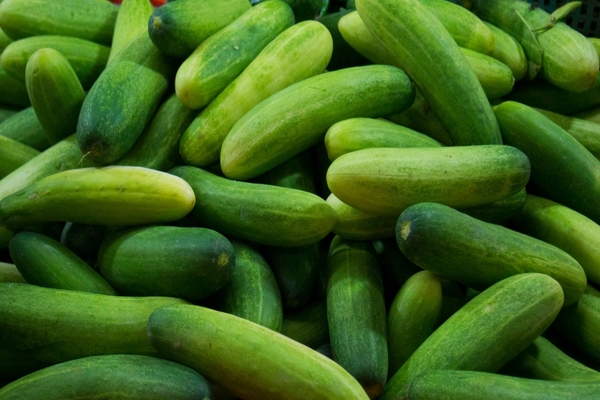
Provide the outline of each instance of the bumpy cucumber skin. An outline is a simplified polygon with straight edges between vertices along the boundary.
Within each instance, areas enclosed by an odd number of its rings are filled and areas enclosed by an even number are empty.
[[[529,345],[551,324],[563,305],[563,293],[559,283],[546,275],[532,273],[518,275],[502,280],[474,298],[453,315],[428,338],[390,380],[380,400],[389,400],[401,398],[412,380],[424,371],[444,369],[495,372]]]
[[[115,24],[111,47],[108,61],[111,61],[119,51],[140,34],[147,30],[147,21],[155,9],[150,2],[143,0],[124,0],[120,5]]]
[[[329,331],[327,316],[327,308],[326,301],[321,300],[313,304],[308,305],[298,312],[285,315],[282,323],[281,334],[290,338],[308,347],[315,349],[330,342]]]
[[[469,64],[450,35],[436,17],[423,5],[417,0],[402,1],[386,0],[357,0],[357,11],[369,30],[388,47],[397,64],[402,66],[421,92],[447,130],[452,142],[456,145],[502,144],[499,128],[484,92]],[[438,83],[445,82],[443,86]]]
[[[0,102],[16,106],[26,107],[31,105],[24,82],[16,79],[11,75],[2,67],[0,67]]]
[[[44,130],[39,121],[32,106],[20,111],[3,121],[0,125],[0,135],[22,143],[39,151],[43,151],[50,147],[50,143],[46,137]]]
[[[362,387],[339,365],[313,350],[271,330],[238,317],[197,306],[161,307],[152,314],[148,322],[148,337],[161,356],[192,368],[210,380],[229,390],[238,397],[249,399],[284,398],[290,400],[321,399],[338,400],[369,399]]]
[[[46,368],[18,380],[0,390],[0,400],[35,398],[42,393],[45,400],[73,400],[86,398],[134,400],[142,398],[149,400],[162,400],[166,398],[173,400],[204,400],[210,398],[211,394],[208,382],[199,374],[187,367],[169,361],[146,356],[119,354],[87,357],[70,361]]]
[[[484,22],[491,30],[495,38],[495,46],[493,51],[490,56],[500,61],[509,67],[513,74],[515,81],[519,81],[526,76],[528,68],[528,62],[522,46],[517,42],[515,38],[501,29],[487,22]]]
[[[190,215],[204,226],[219,231],[226,235],[273,246],[288,247],[296,247],[316,243],[327,235],[336,223],[336,215],[329,205],[315,195],[299,190],[267,185],[232,181],[215,175],[195,167],[181,166],[173,169],[168,172],[184,179],[190,184],[199,200]]]
[[[26,163],[33,158],[40,154],[40,152],[22,143],[0,135],[0,179],[3,178]]]
[[[335,234],[345,239],[352,240],[373,240],[386,237],[393,237],[395,234],[395,227],[398,216],[379,215],[368,213],[349,206],[341,201],[334,195],[334,194],[330,194],[326,201],[334,210],[338,218],[333,230]]]
[[[245,69],[271,41],[275,39],[280,33],[294,24],[294,16],[290,7],[282,1],[268,1],[254,6],[234,21],[202,43],[182,64],[177,72],[175,83],[177,96],[184,105],[192,109],[199,109],[207,105]]]
[[[255,107],[235,124],[223,142],[220,160],[223,173],[231,179],[248,179],[259,175],[278,165],[322,140],[327,129],[337,122],[354,117],[380,117],[397,113],[407,109],[414,102],[415,90],[407,75],[393,66],[374,65],[370,66],[348,68],[312,77],[297,83],[273,95]]]
[[[14,40],[20,39],[32,36],[53,35],[69,36],[92,41],[106,45],[110,45],[117,16],[118,8],[108,2],[92,0],[79,0],[75,2],[68,0],[4,0],[0,7],[0,24],[6,33]]]
[[[153,43],[163,53],[173,57],[184,58],[188,56],[205,40],[232,22],[251,7],[250,3],[246,0],[208,0],[200,2],[186,0],[169,3],[156,9],[148,21],[148,32]]]
[[[11,264],[0,262],[0,282],[9,282],[22,283],[26,283],[25,279],[22,276],[14,264]]]

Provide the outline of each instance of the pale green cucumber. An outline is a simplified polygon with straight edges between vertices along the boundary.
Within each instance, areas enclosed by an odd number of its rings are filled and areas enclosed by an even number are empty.
[[[210,37],[199,46],[194,51],[180,66],[175,79],[175,87],[178,98],[187,107],[193,109],[199,109],[207,105],[225,89],[258,55],[264,48],[282,32],[294,24],[294,16],[291,8],[284,1],[267,1],[254,6],[224,28]]]
[[[389,381],[380,399],[388,400],[401,398],[412,380],[418,375],[426,371],[437,370],[467,370],[489,372],[495,372],[526,348],[551,324],[563,305],[563,293],[559,284],[547,275],[530,273],[518,275],[502,280],[481,293],[454,314],[431,335],[423,343]]]
[[[418,0],[407,0],[399,2],[394,0],[357,0],[357,9],[361,18],[373,35],[383,42],[393,56],[396,65],[401,65],[422,94],[447,130],[452,142],[457,145],[502,144],[500,130],[484,92],[468,62],[453,39],[436,17]]]
[[[375,64],[394,65],[395,62],[389,51],[380,40],[377,39],[367,28],[357,12],[353,11],[343,16],[338,23],[340,33],[346,42],[348,42],[356,51]]]
[[[319,301],[309,305],[302,309],[294,313],[284,315],[281,331],[282,334],[308,347],[315,349],[330,342],[327,315],[327,306],[324,300]]]
[[[23,277],[18,270],[14,264],[11,264],[0,262],[0,282],[8,282],[23,283],[27,283]]]
[[[0,103],[11,104],[9,105],[25,107],[30,106],[30,102],[24,82],[16,79],[11,75],[2,67],[0,67]]]
[[[120,5],[115,24],[111,47],[108,61],[111,61],[119,51],[143,32],[147,31],[147,23],[154,10],[151,3],[145,0],[123,0]]]
[[[515,38],[501,29],[487,22],[484,22],[491,30],[495,38],[495,46],[493,51],[490,56],[502,62],[510,68],[516,81],[520,80],[526,76],[528,69],[528,61],[525,55],[523,48]]]
[[[6,137],[0,135],[0,180],[26,163],[33,158],[40,154],[40,152],[26,145]]]
[[[524,187],[528,180],[530,171],[529,162],[523,153],[515,148],[507,146],[489,145],[490,146],[474,146],[395,149],[389,148],[367,149],[349,153],[335,160],[331,165],[327,173],[327,183],[334,194],[343,202],[362,211],[382,215],[398,215],[408,206],[426,201],[437,202],[453,207],[469,207],[493,202],[514,195]]]
[[[380,215],[368,213],[349,206],[338,199],[334,194],[330,194],[326,201],[333,209],[337,216],[337,222],[333,229],[334,233],[342,238],[350,240],[373,240],[386,237],[393,237],[395,234],[395,228],[397,216]]]
[[[397,113],[407,109],[414,100],[414,87],[406,75],[399,69],[392,66],[375,65],[360,67],[348,68],[312,77],[297,83],[273,95],[255,107],[235,124],[223,142],[220,159],[221,167],[225,175],[232,179],[248,179],[262,174],[322,140],[327,130],[335,123],[352,117],[380,117]]]
[[[269,44],[263,50],[238,77],[213,100],[192,123],[185,132],[180,143],[180,152],[186,164],[204,167],[218,162],[223,141],[235,123],[255,106],[273,94],[297,82],[323,72],[331,57],[332,47],[331,35],[323,25],[315,21],[305,21],[288,28]]]
[[[461,50],[467,57],[470,67],[474,70],[479,82],[484,90],[486,97],[491,100],[499,98],[511,92],[515,81],[515,78],[510,68],[502,62],[491,57],[462,47]]]
[[[369,399],[360,384],[338,364],[313,350],[269,329],[235,316],[201,307],[191,306],[181,306],[163,307],[152,314],[148,322],[148,337],[161,356],[192,368],[207,378],[242,398],[250,400],[284,398],[288,400],[322,399],[335,400]]]
[[[86,168],[61,172],[45,178],[0,201],[0,221],[5,228],[15,230],[34,224],[53,221],[68,221],[89,224],[128,226],[174,221],[182,218],[191,211],[195,203],[194,193],[189,185],[181,179],[172,175],[149,169],[138,167],[112,166],[101,168]]]
[[[325,136],[325,145],[327,149],[328,158],[332,161],[345,154],[350,152],[368,148],[379,148],[386,147],[401,148],[424,147],[440,147],[440,143],[432,139],[427,136],[393,123],[387,121],[367,118],[353,118],[341,121],[331,126],[328,130]]]
[[[46,137],[44,130],[39,121],[32,106],[28,107],[5,120],[0,125],[0,135],[22,143],[39,151],[43,151],[50,147],[50,143]]]
[[[73,134],[76,130],[77,121],[85,96],[84,90],[68,60],[60,53],[53,49],[40,49],[31,55],[27,63],[25,79],[28,94],[35,112],[41,124],[50,143],[54,144]]]

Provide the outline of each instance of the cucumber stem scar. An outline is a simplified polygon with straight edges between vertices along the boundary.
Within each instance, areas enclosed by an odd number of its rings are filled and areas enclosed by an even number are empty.
[[[405,221],[402,223],[401,234],[402,239],[406,240],[410,233],[410,225],[411,225],[410,221]]]

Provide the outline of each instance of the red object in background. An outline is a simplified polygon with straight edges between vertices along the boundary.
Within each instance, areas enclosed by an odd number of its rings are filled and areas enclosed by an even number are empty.
[[[150,1],[154,7],[159,7],[163,5],[168,1],[166,0],[150,0]],[[109,0],[112,2],[116,4],[121,4],[122,0]]]

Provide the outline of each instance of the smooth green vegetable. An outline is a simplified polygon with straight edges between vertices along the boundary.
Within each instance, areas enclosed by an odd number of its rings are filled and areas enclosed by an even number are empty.
[[[11,75],[2,67],[0,67],[0,102],[16,106],[26,107],[30,105],[30,101],[27,94],[27,90],[25,85],[23,82],[16,79]]]
[[[333,229],[335,234],[345,239],[352,240],[372,240],[387,237],[393,237],[395,234],[395,228],[397,216],[380,215],[368,213],[357,209],[346,204],[339,200],[334,194],[330,194],[326,201],[333,209],[337,216],[337,222]]]
[[[515,38],[501,29],[487,22],[484,22],[491,30],[495,38],[495,45],[494,49],[490,55],[494,58],[500,61],[509,67],[513,74],[515,81],[519,81],[526,76],[528,69],[528,62],[524,52],[523,48]]]
[[[18,112],[0,123],[0,135],[14,140],[31,147],[39,151],[43,151],[50,147],[50,143],[46,137],[44,130],[39,121],[32,106]]]
[[[40,152],[30,147],[15,140],[2,136],[0,136],[0,180],[35,157],[40,154]]]

